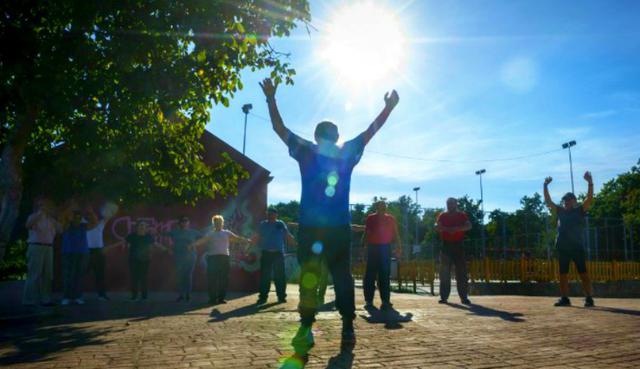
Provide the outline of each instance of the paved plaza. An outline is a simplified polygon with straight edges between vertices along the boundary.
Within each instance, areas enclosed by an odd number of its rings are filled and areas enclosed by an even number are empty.
[[[553,297],[493,296],[472,296],[473,306],[460,305],[454,297],[449,305],[439,304],[436,297],[426,295],[392,294],[395,311],[387,314],[363,309],[362,289],[357,289],[358,318],[355,324],[358,341],[353,351],[340,353],[340,321],[338,313],[328,303],[319,315],[314,329],[316,344],[306,368],[500,368],[504,367],[543,368],[560,367],[569,368],[640,367],[640,299],[596,299],[597,308],[582,308],[582,299],[573,298],[574,308],[553,308]],[[0,334],[0,366],[18,368],[278,368],[291,353],[290,341],[297,328],[297,286],[289,284],[287,304],[276,304],[274,295],[270,294],[270,302],[262,308],[255,307],[256,295],[233,295],[227,304],[213,307],[205,305],[205,294],[198,294],[192,303],[173,303],[174,294],[153,293],[149,302],[128,302],[125,294],[112,294],[112,301],[101,302],[88,295],[86,305],[25,310],[15,305],[7,306],[8,296],[4,296]]]

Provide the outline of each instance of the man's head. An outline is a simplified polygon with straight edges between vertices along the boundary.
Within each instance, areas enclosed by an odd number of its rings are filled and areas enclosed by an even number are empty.
[[[317,124],[314,135],[315,139],[318,144],[322,141],[329,142],[335,144],[338,140],[339,137],[338,128],[334,123],[328,121],[324,121]]]
[[[83,217],[83,216],[82,212],[78,210],[74,210],[72,214],[72,223],[74,226],[78,226],[81,224]]]
[[[375,202],[375,208],[377,213],[386,213],[387,207],[386,201],[382,200]]]
[[[143,235],[147,233],[147,228],[148,226],[146,222],[142,220],[139,220],[136,224],[136,232],[141,235]]]
[[[276,221],[278,216],[278,212],[276,208],[272,207],[269,207],[267,211],[267,220],[270,222],[274,222]]]
[[[182,229],[188,229],[190,224],[190,219],[186,216],[181,216],[179,219],[179,227]]]
[[[458,204],[456,199],[451,197],[446,200],[447,211],[452,212],[454,212],[458,210]]]
[[[577,206],[577,199],[575,195],[571,192],[567,192],[562,198],[563,205],[565,209],[572,209]]]
[[[215,230],[217,230],[219,231],[223,229],[224,225],[224,219],[222,215],[214,215],[212,218],[212,222],[214,226]]]

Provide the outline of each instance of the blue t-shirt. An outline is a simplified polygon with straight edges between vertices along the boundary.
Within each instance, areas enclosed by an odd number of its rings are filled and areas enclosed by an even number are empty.
[[[298,162],[302,181],[302,188],[299,224],[306,226],[321,227],[350,225],[349,197],[351,176],[353,169],[361,158],[364,148],[364,138],[362,134],[340,146],[334,145],[326,145],[320,146],[303,139],[289,131],[287,142],[290,156]]]
[[[71,225],[63,232],[62,237],[62,254],[77,253],[88,253],[89,249],[88,248],[86,223],[82,223],[77,226]]]
[[[264,251],[275,251],[284,252],[286,235],[288,234],[288,229],[284,221],[278,220],[272,223],[264,219],[259,225],[258,231],[260,236],[260,248]]]
[[[201,237],[201,233],[197,230],[193,229],[184,229],[176,228],[166,234],[172,238],[173,242],[174,250],[174,254],[176,258],[180,258],[188,255],[196,253],[195,249],[190,252],[187,251],[189,245],[193,243]]]

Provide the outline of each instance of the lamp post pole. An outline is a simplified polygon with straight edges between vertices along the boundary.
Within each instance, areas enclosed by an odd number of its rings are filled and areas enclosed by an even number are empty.
[[[571,183],[572,193],[575,193],[574,184],[573,169],[572,164],[572,160],[571,147],[575,146],[577,144],[575,140],[570,141],[562,144],[562,148],[564,149],[568,149],[569,160],[570,164],[570,171]]]
[[[486,169],[476,170],[475,174],[479,176],[480,182],[480,193],[481,197],[480,201],[482,217],[481,218],[481,231],[482,249],[482,253],[483,259],[486,255],[485,237],[484,224],[484,208],[483,191],[482,174],[486,173]]]
[[[242,106],[242,110],[245,115],[244,124],[243,144],[242,154],[245,155],[246,143],[247,120],[248,114],[252,108],[252,104],[246,104]]]

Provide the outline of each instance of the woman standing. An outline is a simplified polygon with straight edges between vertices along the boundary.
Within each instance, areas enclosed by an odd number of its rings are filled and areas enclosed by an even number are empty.
[[[150,253],[151,247],[155,245],[154,236],[148,233],[148,226],[146,222],[142,221],[138,221],[134,232],[128,235],[126,239],[129,250],[129,263],[132,295],[131,296],[131,301],[139,301],[137,292],[141,291],[141,300],[146,301],[148,292],[147,285],[147,279],[150,260]]]
[[[224,229],[224,218],[220,215],[216,215],[212,217],[213,229],[206,233],[203,238],[195,242],[195,246],[205,245],[205,254],[207,265],[208,288],[209,296],[209,304],[224,304],[227,290],[230,267],[229,247],[231,242],[243,242],[247,243],[251,240],[239,236],[228,230]]]
[[[201,233],[197,230],[190,228],[190,220],[186,215],[179,218],[178,227],[164,234],[172,239],[173,243],[173,251],[175,260],[178,291],[179,295],[176,302],[184,301],[190,301],[190,297],[192,286],[193,273],[197,257],[197,254],[193,243],[201,237]]]

